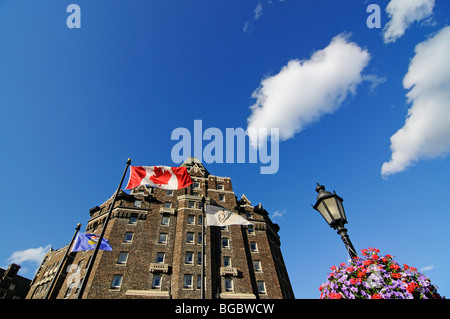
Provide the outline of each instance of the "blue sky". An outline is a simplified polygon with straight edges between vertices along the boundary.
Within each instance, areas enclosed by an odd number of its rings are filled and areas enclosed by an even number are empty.
[[[450,189],[449,76],[449,34],[450,2],[442,0],[423,0],[421,7],[411,10],[409,1],[306,1],[285,0],[171,1],[42,0],[38,1],[0,0],[0,164],[3,169],[0,191],[3,206],[0,227],[0,266],[4,268],[13,261],[22,264],[21,275],[31,279],[46,249],[62,247],[68,243],[78,222],[86,226],[90,209],[113,195],[129,156],[133,165],[173,165],[171,132],[179,126],[193,131],[194,120],[202,120],[203,128],[215,128],[279,127],[282,138],[279,144],[279,170],[273,175],[260,174],[261,163],[218,163],[204,164],[213,175],[231,177],[236,196],[245,193],[253,205],[262,204],[280,226],[281,247],[296,298],[319,298],[319,284],[325,281],[331,266],[348,260],[340,238],[311,207],[316,198],[315,183],[319,182],[342,197],[349,221],[349,235],[356,249],[375,247],[424,272],[446,297],[450,296],[450,278],[448,193]],[[66,7],[75,2],[81,9],[81,28],[68,29]],[[378,4],[381,10],[381,28],[368,28],[366,21],[369,4]]]

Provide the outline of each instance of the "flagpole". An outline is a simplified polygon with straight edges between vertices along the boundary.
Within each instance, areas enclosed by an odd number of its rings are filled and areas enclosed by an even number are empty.
[[[48,289],[48,290],[44,299],[49,299],[52,290],[60,273],[61,269],[63,266],[70,251],[70,249],[75,239],[75,238],[81,227],[81,225],[82,224],[78,223],[76,229],[75,227],[75,232],[70,243],[64,256],[58,268],[56,273],[53,278],[50,286]]]
[[[201,268],[201,299],[205,299],[205,277],[204,279],[205,273],[205,237],[206,239],[205,232],[205,221],[206,223],[205,216],[205,200],[206,202],[205,196],[203,196],[201,202],[202,200],[202,253],[202,258],[201,263],[202,261]]]
[[[94,262],[99,250],[101,244],[109,221],[119,192],[121,189],[123,181],[125,177],[127,171],[131,163],[131,159],[129,158],[126,163],[127,165],[122,176],[121,180],[116,192],[115,192],[113,200],[106,218],[99,238],[96,245],[94,252],[91,258],[85,275],[82,281],[82,284],[79,291],[77,299],[81,299],[86,286],[90,274],[93,267]]]

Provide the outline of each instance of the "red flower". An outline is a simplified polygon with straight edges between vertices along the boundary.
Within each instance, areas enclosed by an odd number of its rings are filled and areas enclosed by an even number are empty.
[[[401,278],[401,274],[397,273],[393,273],[391,276],[396,279],[397,279]]]
[[[381,260],[382,260],[384,264],[385,262],[386,264],[387,260],[384,256]]]
[[[336,266],[333,265],[333,266],[329,268],[334,271],[335,269],[336,271]]]
[[[382,299],[382,296],[379,294],[373,294],[371,297],[371,299]]]
[[[400,267],[397,265],[396,264],[392,264],[390,267],[391,269],[398,270]]]
[[[418,287],[418,284],[414,282],[412,282],[408,284],[407,287],[408,292],[411,293]]]
[[[329,295],[330,299],[341,299],[342,297],[343,296],[339,293],[335,293],[331,292]]]
[[[374,253],[371,257],[371,258],[376,260],[377,258],[378,260],[379,256],[375,254]]]
[[[353,272],[354,271],[354,267],[351,266],[347,268],[346,271],[349,272]]]

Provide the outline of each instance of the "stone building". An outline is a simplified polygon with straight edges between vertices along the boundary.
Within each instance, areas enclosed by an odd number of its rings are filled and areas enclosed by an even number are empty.
[[[7,270],[0,268],[0,299],[23,299],[26,297],[30,287],[31,280],[18,275],[18,272],[21,266],[13,263],[8,266]]]
[[[282,299],[295,298],[280,248],[279,226],[271,221],[266,210],[260,204],[253,207],[244,194],[239,200],[235,195],[230,178],[211,175],[196,158],[189,158],[181,165],[188,168],[193,184],[183,189],[171,191],[141,185],[128,193],[120,191],[104,236],[112,246],[112,251],[99,251],[95,261],[82,298],[116,298],[199,299],[201,295],[202,243],[202,196],[206,197],[206,203],[221,206],[240,214],[254,224],[250,226],[232,225],[225,227],[205,227],[205,299],[245,298],[256,299]],[[58,250],[49,250],[31,285],[27,298],[76,298],[88,264],[93,251],[70,253],[62,265],[62,262],[69,245]],[[85,232],[99,235],[113,199],[111,198],[102,204],[90,209],[90,217]]]

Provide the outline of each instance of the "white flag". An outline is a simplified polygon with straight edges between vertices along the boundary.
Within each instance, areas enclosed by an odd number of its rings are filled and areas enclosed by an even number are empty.
[[[238,225],[252,225],[252,223],[247,220],[243,217],[236,213],[221,207],[211,205],[207,205],[206,214],[206,226],[215,226]]]

